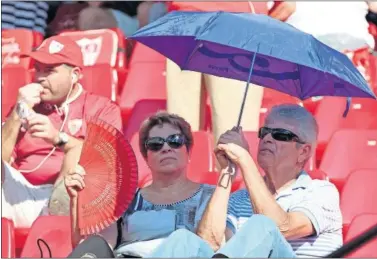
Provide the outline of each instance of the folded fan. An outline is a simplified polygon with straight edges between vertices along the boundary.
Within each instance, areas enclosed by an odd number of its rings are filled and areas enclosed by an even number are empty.
[[[90,235],[98,232],[104,229],[121,217],[131,203],[137,188],[137,178],[138,174],[136,158],[131,146],[125,138],[124,135],[112,126],[98,119],[94,119],[87,122],[87,136],[84,143],[79,163],[85,169],[85,188],[79,193],[78,200],[78,226],[81,235]]]

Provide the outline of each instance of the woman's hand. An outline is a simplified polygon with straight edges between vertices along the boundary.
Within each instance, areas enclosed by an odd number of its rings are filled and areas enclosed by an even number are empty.
[[[74,169],[69,171],[67,175],[64,178],[65,186],[69,195],[71,199],[76,199],[78,195],[78,192],[82,191],[85,187],[84,177],[85,175],[85,170],[79,165],[77,165]]]

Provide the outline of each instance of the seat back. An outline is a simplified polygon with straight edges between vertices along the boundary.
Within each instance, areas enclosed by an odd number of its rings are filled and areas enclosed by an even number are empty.
[[[345,231],[347,231],[349,225],[354,218],[358,215],[368,213],[377,214],[377,204],[376,200],[377,194],[377,167],[374,169],[361,169],[353,171],[348,177],[341,193],[341,197],[340,204],[343,216],[343,223]]]
[[[14,226],[13,221],[10,220],[2,217],[1,220],[1,257],[4,258],[14,258],[15,256],[15,247],[14,230]]]
[[[65,32],[61,33],[61,35],[70,37],[80,46],[82,51],[83,57],[84,66],[92,66],[100,64],[109,64],[113,69],[116,65],[118,49],[118,38],[117,33],[110,29],[101,29],[97,30],[77,31],[69,32]]]
[[[363,98],[352,98],[352,101],[350,109],[346,118],[342,117],[346,106],[346,99],[341,97],[324,97],[319,104],[316,111],[315,117],[319,126],[317,153],[316,157],[318,162],[323,158],[324,151],[334,132],[341,129],[373,129],[377,130],[377,104],[376,100]]]
[[[30,58],[20,58],[20,55],[27,53],[31,51],[38,46],[39,46],[43,39],[43,37],[40,33],[25,29],[7,29],[1,31],[2,51],[2,68],[7,67],[17,67],[21,66],[27,69],[32,68],[34,64]]]
[[[144,99],[155,100],[166,100],[166,80],[165,76],[166,72],[166,59],[156,52],[140,44],[136,44],[135,49],[130,61],[129,69],[126,81],[122,91],[119,104],[122,111],[123,122],[127,123],[133,108],[137,102]]]
[[[357,130],[343,129],[335,132],[330,141],[327,147],[320,165],[319,169],[325,172],[328,176],[331,182],[335,184],[340,192],[350,171],[362,168],[377,169],[377,130]]]
[[[31,78],[30,74],[27,69],[21,66],[10,66],[2,68],[2,75],[1,90],[2,94],[1,99],[1,121],[3,122],[13,106],[15,105],[17,99],[18,93],[19,88],[31,82]]]
[[[71,222],[69,216],[39,216],[36,220],[32,225],[23,250],[21,256],[22,257],[34,258],[49,257],[49,249],[51,252],[51,257],[60,258],[65,258],[69,255],[72,250],[71,233]],[[40,249],[42,250],[43,255],[42,257]],[[38,241],[39,239],[44,240],[39,242]],[[45,245],[43,241],[47,242],[46,243]],[[40,244],[38,247],[38,243]]]
[[[364,214],[356,217],[351,221],[350,227],[347,234],[346,233],[345,242],[348,242],[366,231],[372,227],[377,225],[377,214]],[[359,248],[347,256],[349,258],[377,258],[377,238],[374,239],[367,243],[363,246]]]
[[[129,118],[127,125],[125,125],[125,134],[126,138],[130,140],[134,134],[138,132],[141,125],[143,121],[160,110],[166,110],[166,100],[150,99],[144,99],[146,100],[141,100],[136,103]]]

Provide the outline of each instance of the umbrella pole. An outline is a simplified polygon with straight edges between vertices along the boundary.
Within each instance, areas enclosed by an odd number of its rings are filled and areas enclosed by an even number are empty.
[[[239,128],[241,126],[241,122],[244,109],[248,92],[251,78],[255,61],[256,56],[259,49],[259,44],[256,53],[255,51],[253,57],[251,66],[248,78],[242,102],[240,111],[237,124],[237,128]]]

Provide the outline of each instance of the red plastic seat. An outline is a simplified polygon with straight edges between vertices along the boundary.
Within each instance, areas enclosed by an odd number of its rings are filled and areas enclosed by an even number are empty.
[[[133,54],[130,63],[127,79],[121,94],[119,103],[122,111],[123,122],[126,124],[128,120],[133,108],[137,102],[143,99],[156,100],[166,100],[166,81],[165,77],[166,69],[166,59],[160,55],[156,55],[156,52],[146,47],[141,46],[140,44],[136,44],[134,53]]]
[[[166,108],[166,101],[164,100],[159,100],[155,99],[157,100],[141,100],[137,102],[132,110],[130,117],[126,126],[125,133],[126,138],[130,140],[135,133],[138,132],[143,121],[155,113],[160,110],[165,110]]]
[[[115,102],[117,101],[117,91],[118,79],[117,74],[115,69],[111,68],[109,64],[99,64],[94,66],[88,67],[84,67],[82,70],[82,77],[81,82],[85,90],[89,92],[94,93],[98,95],[104,96],[110,99]]]
[[[21,66],[28,69],[33,67],[33,61],[29,58],[24,58],[20,59],[20,55],[31,51],[42,43],[43,37],[40,33],[31,30],[23,29],[7,29],[1,31],[2,37],[2,68],[6,67]]]
[[[264,90],[262,104],[260,111],[260,117],[259,121],[261,126],[263,125],[267,114],[272,107],[276,105],[283,104],[301,104],[302,102],[298,99],[289,95],[282,93],[272,89],[266,88],[264,88]]]
[[[23,250],[21,256],[21,257],[34,258],[42,258],[41,253],[38,247],[38,239],[42,239],[47,243],[50,249],[51,253],[51,257],[66,258],[72,250],[71,235],[71,224],[69,216],[39,216],[36,220],[32,225]],[[43,242],[39,242],[41,249],[43,253],[43,257],[50,257],[48,250],[46,246]]]
[[[324,97],[319,104],[315,115],[319,128],[317,152],[317,165],[321,160],[326,147],[331,137],[336,130],[343,129],[373,129],[377,130],[377,101],[372,99],[360,98],[353,98],[349,112],[346,118],[342,117],[346,107],[346,99],[337,97]]]
[[[360,215],[354,218],[351,223],[347,235],[346,233],[345,242],[348,242],[354,238],[358,236],[377,224],[377,214],[363,214],[365,215]],[[361,247],[356,250],[347,256],[349,258],[377,258],[377,238],[374,238],[373,240]]]
[[[340,191],[341,191],[346,179],[351,171],[362,168],[377,169],[377,130],[352,130],[346,129],[335,132],[328,145],[319,169],[325,172],[329,177],[330,181],[334,183]]]
[[[351,222],[355,217],[359,215],[368,213],[377,214],[377,203],[376,199],[377,195],[377,190],[376,186],[377,182],[377,167],[374,169],[363,169],[352,171],[348,177],[343,189],[341,193],[341,197],[340,204],[343,216],[343,227],[346,233]]]
[[[3,122],[13,106],[15,105],[17,99],[18,93],[19,88],[31,82],[30,74],[27,69],[21,66],[10,66],[2,69],[2,83],[1,88],[2,86],[1,107],[2,107],[1,114],[1,118],[2,122]]]
[[[1,217],[1,222],[1,252],[2,258],[14,258],[15,256],[15,248],[14,229],[14,225],[12,221],[6,218]]]
[[[214,160],[213,157],[213,148],[212,137],[210,133],[202,131],[193,132],[194,143],[193,148],[191,152],[191,156],[189,165],[187,170],[189,178],[195,179],[195,175],[204,172],[209,172],[213,167]],[[139,175],[139,187],[143,187],[151,181],[151,173],[149,168],[146,162],[140,152],[139,143],[139,134],[137,133],[133,135],[130,143],[135,153],[137,159]]]

